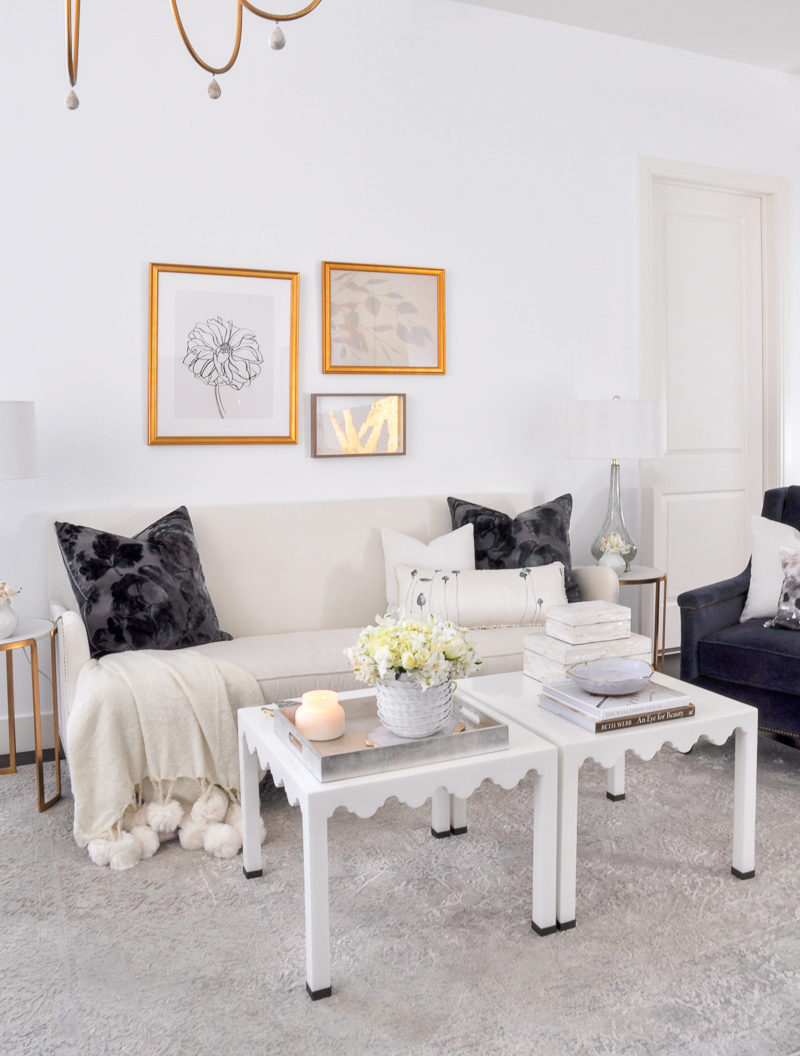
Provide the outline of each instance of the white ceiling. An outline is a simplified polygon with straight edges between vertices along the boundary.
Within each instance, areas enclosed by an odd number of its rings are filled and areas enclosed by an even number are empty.
[[[456,0],[461,2],[576,26],[792,73],[800,73],[800,0]]]

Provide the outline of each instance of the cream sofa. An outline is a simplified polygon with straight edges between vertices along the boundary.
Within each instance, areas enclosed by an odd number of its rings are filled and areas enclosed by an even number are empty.
[[[358,688],[342,650],[355,642],[358,632],[386,609],[384,567],[380,528],[389,527],[427,542],[451,530],[446,496],[189,508],[206,580],[222,628],[234,636],[233,640],[195,647],[202,653],[223,657],[253,672],[267,702],[298,695],[307,689],[328,688],[340,691]],[[51,531],[48,540],[48,578],[53,618],[58,621],[59,724],[65,732],[79,672],[89,658],[88,640],[55,538]],[[530,627],[475,629],[474,638],[486,674],[522,668],[523,637]],[[132,536],[167,512],[169,508],[78,511],[61,514],[57,519]],[[618,599],[618,580],[612,570],[594,566],[573,570],[584,599]],[[512,516],[531,506],[530,496],[517,494],[463,495]]]

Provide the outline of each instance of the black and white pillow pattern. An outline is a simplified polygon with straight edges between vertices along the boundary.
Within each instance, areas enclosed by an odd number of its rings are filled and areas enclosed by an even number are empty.
[[[55,522],[55,530],[62,555],[89,639],[91,654],[95,659],[106,654],[141,649],[174,649],[230,639],[230,635],[220,630],[215,610],[206,586],[190,517],[185,507],[181,507],[156,521],[131,538],[83,526],[60,522]]]
[[[476,569],[519,568],[540,566],[560,562],[564,565],[566,594],[570,602],[581,600],[578,588],[571,574],[571,563],[569,529],[573,502],[571,494],[565,494],[553,500],[519,514],[514,519],[501,512],[464,500],[448,497],[453,530],[470,522],[474,527],[475,565]]]
[[[792,549],[780,549],[780,556],[784,577],[776,616],[764,626],[800,630],[800,551]]]

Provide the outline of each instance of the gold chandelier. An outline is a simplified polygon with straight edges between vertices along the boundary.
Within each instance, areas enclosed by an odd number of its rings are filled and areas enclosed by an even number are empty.
[[[208,88],[210,99],[219,99],[221,91],[215,75],[224,73],[232,68],[238,56],[241,42],[243,14],[244,8],[261,18],[277,23],[268,40],[272,49],[281,51],[286,42],[280,23],[298,19],[308,14],[318,6],[321,0],[314,0],[297,12],[283,15],[268,13],[257,8],[248,0],[236,0],[237,12],[236,36],[232,54],[227,64],[220,67],[213,67],[202,60],[192,46],[185,31],[179,12],[176,0],[170,0],[173,13],[180,35],[189,53],[197,64],[213,75]],[[67,66],[71,89],[65,100],[67,108],[73,110],[79,106],[79,101],[74,89],[77,81],[80,26],[80,0],[70,0],[66,0],[66,38]]]

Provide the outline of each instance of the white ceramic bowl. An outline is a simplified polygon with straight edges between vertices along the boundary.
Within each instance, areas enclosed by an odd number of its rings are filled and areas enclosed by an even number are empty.
[[[569,669],[568,674],[582,690],[594,695],[619,696],[634,693],[644,688],[650,680],[653,669],[651,664],[643,660],[621,657],[607,657],[575,665]]]

